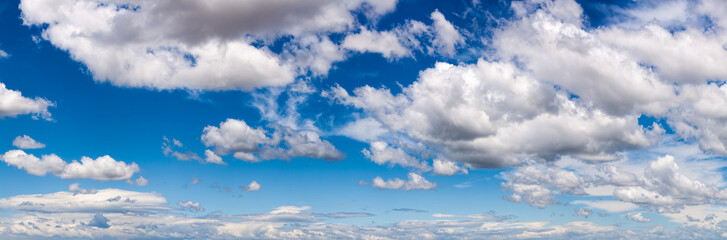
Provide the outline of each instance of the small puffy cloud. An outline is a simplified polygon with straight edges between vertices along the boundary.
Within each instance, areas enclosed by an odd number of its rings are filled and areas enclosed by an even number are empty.
[[[435,174],[442,175],[450,176],[459,173],[464,174],[468,174],[468,172],[467,168],[460,166],[455,162],[441,159],[435,159],[433,162],[433,169]]]
[[[287,160],[291,158],[302,157],[323,159],[329,161],[335,161],[343,159],[346,155],[337,149],[329,142],[320,138],[319,134],[314,131],[308,130],[295,130],[291,128],[282,126],[276,126],[275,130],[272,134],[261,128],[251,128],[245,121],[234,119],[228,119],[221,123],[219,127],[213,126],[208,126],[203,129],[202,142],[208,147],[213,147],[215,153],[222,155],[227,155],[232,153],[234,158],[250,162],[256,162],[264,160],[277,159]]]
[[[35,149],[44,148],[46,145],[37,141],[26,135],[22,135],[24,136],[19,136],[14,139],[12,143],[12,145],[18,148],[23,149]]]
[[[9,57],[10,56],[6,51],[2,50],[0,50],[0,59]]]
[[[205,211],[204,207],[202,207],[200,203],[196,202],[189,201],[181,202],[183,201],[178,201],[178,206],[179,206],[183,209],[194,212],[201,212]]]
[[[7,117],[17,117],[18,115],[33,114],[33,118],[42,118],[46,120],[51,120],[51,114],[48,110],[49,107],[55,106],[55,104],[46,99],[38,97],[33,99],[22,96],[21,92],[13,90],[7,89],[5,84],[0,82],[0,119]]]
[[[44,194],[22,195],[4,198],[0,198],[0,208],[7,208],[19,211],[52,212],[56,213],[79,212],[87,213],[108,212],[140,212],[158,210],[166,210],[169,208],[164,206],[167,203],[165,198],[161,195],[156,193],[150,193],[136,192],[117,189],[104,189],[93,191],[82,191],[78,189],[78,185],[71,185],[73,192],[67,192],[63,191],[54,193]]]
[[[115,160],[109,156],[103,156],[94,160],[88,157],[82,157],[80,162],[74,160],[70,163],[65,162],[55,154],[45,155],[39,158],[31,154],[28,154],[21,150],[11,150],[0,156],[0,160],[19,169],[24,170],[30,174],[39,176],[43,176],[49,173],[64,179],[72,179],[87,178],[101,181],[118,180],[130,179],[134,173],[141,171],[136,163],[128,164],[124,162]]]
[[[379,53],[384,57],[388,59],[395,59],[405,57],[411,55],[411,51],[405,47],[400,43],[399,39],[395,33],[386,31],[378,32],[368,30],[364,28],[361,28],[359,33],[347,35],[341,45],[342,47],[360,52],[368,52]]]
[[[434,30],[435,36],[433,43],[437,50],[444,55],[451,56],[455,55],[456,51],[456,46],[464,44],[464,39],[457,29],[448,21],[446,19],[442,13],[437,10],[431,13],[430,17],[433,21]]]
[[[437,184],[430,182],[420,175],[412,172],[408,174],[408,180],[403,180],[398,178],[390,179],[385,181],[381,177],[377,177],[372,180],[372,185],[374,188],[385,189],[406,190],[404,191],[417,190],[431,190],[436,188]]]
[[[221,157],[216,154],[212,151],[208,149],[206,149],[205,152],[205,162],[226,165],[226,164],[222,159]]]
[[[388,165],[390,166],[399,165],[403,167],[408,167],[423,171],[428,171],[432,168],[426,162],[420,161],[416,158],[408,154],[402,149],[393,147],[382,141],[376,141],[371,143],[370,144],[370,148],[362,151],[365,157],[380,165]]]
[[[215,151],[223,155],[235,152],[247,152],[258,151],[262,145],[270,141],[263,129],[250,127],[247,123],[241,120],[233,119],[228,119],[221,123],[219,127],[213,126],[208,126],[203,129],[202,142],[209,147],[215,147]]]
[[[579,209],[574,209],[576,215],[581,216],[588,218],[588,216],[592,215],[593,213],[593,211],[589,209],[585,208],[577,208]]]
[[[338,134],[345,136],[364,142],[377,140],[378,137],[388,132],[383,127],[381,123],[374,119],[370,118],[365,118],[356,120],[345,125],[338,131]]]
[[[109,222],[109,219],[104,216],[100,213],[96,213],[98,214],[94,214],[91,220],[87,225],[92,227],[103,228],[109,228],[110,226],[108,222]]]
[[[126,182],[127,183],[133,185],[140,186],[144,186],[148,185],[149,182],[150,181],[141,176],[138,177],[138,178],[132,181],[131,179],[127,179]]]
[[[261,187],[261,185],[256,181],[252,181],[251,183],[245,186],[240,186],[241,190],[246,191],[259,191]]]
[[[651,219],[643,216],[642,213],[636,212],[632,212],[625,214],[623,217],[625,218],[636,222],[645,223],[651,222]]]

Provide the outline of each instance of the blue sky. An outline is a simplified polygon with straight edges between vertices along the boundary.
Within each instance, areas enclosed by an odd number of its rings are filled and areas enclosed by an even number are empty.
[[[680,238],[717,239],[727,236],[727,183],[724,178],[727,157],[727,70],[727,4],[720,1],[599,1],[543,0],[509,1],[468,0],[454,1],[392,0],[249,1],[25,0],[0,2],[0,177],[5,183],[0,190],[0,238],[39,239],[77,238],[206,239],[328,239],[635,238]]]

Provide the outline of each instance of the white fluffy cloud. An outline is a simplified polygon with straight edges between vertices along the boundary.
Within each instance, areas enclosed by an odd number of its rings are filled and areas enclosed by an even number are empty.
[[[261,187],[261,185],[256,181],[252,181],[251,183],[245,186],[239,187],[244,191],[259,191]]]
[[[614,152],[652,145],[661,129],[647,130],[637,124],[638,115],[616,116],[592,107],[577,99],[569,99],[565,92],[557,91],[554,87],[530,77],[512,64],[479,60],[476,64],[455,66],[447,63],[437,63],[434,68],[421,72],[418,81],[405,88],[401,94],[393,95],[388,89],[377,89],[367,86],[356,89],[353,96],[341,87],[335,87],[324,95],[344,104],[360,108],[394,132],[404,133],[415,140],[430,144],[441,150],[444,157],[453,160],[470,163],[477,167],[501,167],[519,164],[522,158],[536,158],[552,160],[564,155],[573,155],[586,160],[599,161],[616,159]]]
[[[247,90],[258,87],[284,85],[292,82],[298,74],[294,63],[272,52],[265,46],[253,46],[253,42],[266,41],[271,42],[279,36],[291,35],[303,38],[319,33],[344,32],[352,29],[356,23],[353,11],[362,11],[372,19],[395,9],[397,0],[371,1],[361,0],[269,1],[257,0],[244,2],[225,0],[201,2],[195,1],[95,0],[60,2],[45,0],[25,0],[20,3],[24,24],[38,26],[43,30],[43,38],[55,46],[69,52],[72,58],[86,65],[97,81],[107,81],[117,86],[159,89]],[[314,72],[329,68],[311,65]]]
[[[651,222],[651,219],[643,216],[642,213],[635,212],[631,212],[624,215],[624,218],[637,222],[646,223]]]
[[[416,158],[408,154],[402,149],[393,147],[382,141],[376,141],[371,143],[370,144],[370,148],[362,151],[365,157],[378,164],[392,166],[396,165],[413,168],[422,171],[428,171],[432,169],[426,162],[420,161]]]
[[[231,154],[238,159],[251,162],[255,162],[263,160],[278,159],[286,160],[297,157],[317,158],[332,161],[336,161],[344,158],[345,154],[336,149],[330,142],[321,139],[319,135],[315,131],[307,130],[295,130],[291,128],[282,126],[277,126],[272,134],[261,128],[253,128],[248,125],[244,121],[235,119],[228,119],[221,123],[219,127],[213,126],[208,126],[203,129],[202,142],[208,147],[213,147],[215,152],[221,155],[227,155]]]
[[[35,149],[44,148],[46,145],[37,141],[26,135],[22,135],[24,136],[19,136],[14,139],[12,143],[12,145],[18,148],[23,149]]]
[[[468,171],[466,167],[459,166],[457,163],[452,161],[440,159],[435,159],[433,162],[433,169],[435,174],[441,175],[445,175],[450,176],[458,173],[467,174],[468,174]]]
[[[374,119],[370,118],[366,118],[353,121],[347,124],[340,129],[338,133],[345,136],[364,142],[377,140],[379,136],[384,135],[387,131],[382,125],[381,123]]]
[[[385,181],[381,177],[377,177],[372,180],[372,186],[376,188],[383,189],[389,189],[404,190],[408,191],[413,190],[430,190],[436,188],[437,184],[430,182],[420,175],[412,172],[408,174],[408,180],[403,180],[398,178],[390,179]]]
[[[5,84],[0,82],[0,118],[9,117],[17,117],[18,115],[33,114],[34,118],[42,118],[46,120],[51,120],[51,114],[48,110],[49,107],[55,106],[55,104],[46,99],[38,97],[33,99],[22,96],[21,92],[15,90],[7,89]]]
[[[437,10],[431,13],[430,17],[433,21],[433,27],[435,36],[432,42],[437,51],[444,55],[451,56],[455,55],[456,51],[456,46],[464,43],[464,39],[457,29],[448,21],[447,21],[442,13]]]
[[[514,202],[525,202],[532,206],[542,208],[548,205],[557,204],[553,195],[558,192],[574,195],[585,195],[584,185],[584,181],[573,172],[558,168],[539,165],[529,165],[520,167],[508,172],[504,172],[502,177],[507,180],[501,185],[513,194],[505,198]]]
[[[659,158],[649,163],[648,167],[644,170],[644,174],[637,186],[621,187],[615,189],[613,194],[614,198],[624,201],[636,203],[648,208],[653,208],[660,212],[677,211],[685,205],[696,205],[712,203],[716,201],[723,201],[727,199],[727,190],[718,188],[714,186],[707,185],[699,181],[693,180],[679,172],[679,167],[676,163],[674,157],[668,155]]]
[[[723,67],[727,61],[726,41],[727,25],[718,10],[727,7],[718,1],[670,2],[668,8],[658,4],[638,9],[654,21],[630,25],[619,24],[593,29],[584,26],[583,9],[573,0],[513,2],[511,7],[515,15],[493,31],[486,60],[480,60],[475,64],[458,64],[437,63],[434,68],[422,71],[417,81],[403,89],[401,94],[393,94],[387,89],[363,87],[353,90],[352,94],[340,87],[335,87],[323,95],[364,111],[363,119],[373,118],[389,134],[403,134],[418,142],[426,143],[447,159],[470,164],[474,167],[503,167],[521,164],[523,159],[553,160],[566,156],[594,162],[618,160],[623,152],[653,146],[664,131],[659,124],[641,127],[638,118],[645,115],[665,119],[679,137],[697,139],[702,150],[727,155],[727,128],[722,123],[727,117],[727,111],[719,107],[727,103],[727,86],[722,83],[727,77]],[[716,25],[707,32],[703,28],[705,16]],[[439,12],[431,14],[437,28]]]
[[[135,173],[141,171],[136,163],[128,164],[124,162],[115,160],[109,156],[103,156],[94,160],[88,157],[82,157],[80,161],[73,160],[71,163],[67,163],[55,154],[45,155],[39,158],[31,154],[28,154],[21,150],[11,150],[0,156],[0,159],[9,165],[14,166],[27,172],[32,175],[43,176],[49,173],[64,179],[72,179],[87,178],[102,181],[130,179]]]
[[[608,113],[617,114],[633,113],[664,117],[677,134],[685,138],[696,138],[704,150],[727,155],[727,130],[722,123],[727,113],[723,109],[716,107],[727,100],[727,92],[721,83],[727,79],[727,73],[722,66],[727,62],[727,52],[725,48],[727,32],[720,9],[726,9],[725,4],[718,1],[684,1],[678,0],[660,4],[648,1],[635,10],[625,10],[627,18],[634,17],[644,19],[588,30],[582,27],[582,11],[575,1],[532,1],[544,7],[522,12],[520,17],[496,33],[493,41],[497,57],[505,59],[516,59],[522,62],[522,66],[537,78],[556,84]],[[562,11],[574,7],[578,9],[567,14]],[[710,19],[708,24],[698,19]]]
[[[393,59],[405,57],[410,55],[411,51],[401,44],[400,40],[395,33],[387,31],[378,32],[369,30],[362,28],[359,33],[348,35],[341,44],[342,47],[361,52],[370,52],[379,53],[384,57],[388,59]]]
[[[145,186],[149,184],[149,180],[141,176],[139,176],[139,177],[132,181],[131,179],[127,179],[126,182],[127,183],[132,185],[141,186]]]
[[[358,33],[348,35],[341,44],[342,48],[360,52],[366,52],[379,53],[384,57],[390,60],[413,56],[414,51],[419,51],[426,54],[452,57],[456,54],[457,48],[464,44],[465,39],[460,33],[445,17],[440,11],[436,10],[431,13],[430,17],[433,22],[432,25],[427,25],[421,22],[409,19],[406,23],[388,31],[380,31],[370,30],[362,27]]]
[[[200,203],[196,202],[188,201],[182,202],[184,201],[178,201],[177,205],[183,209],[188,210],[194,212],[201,212],[205,211],[204,207],[202,207]]]

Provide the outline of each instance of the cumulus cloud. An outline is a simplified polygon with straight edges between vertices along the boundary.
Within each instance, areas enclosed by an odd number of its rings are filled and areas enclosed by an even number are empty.
[[[55,104],[44,98],[37,97],[35,98],[29,98],[22,96],[21,92],[19,91],[8,89],[5,84],[0,82],[0,118],[11,117],[16,117],[19,115],[32,114],[34,119],[41,118],[47,120],[52,120],[51,114],[48,110],[49,106],[54,108]]]
[[[437,10],[433,11],[430,16],[433,21],[433,27],[435,35],[435,38],[433,39],[433,43],[438,52],[442,53],[444,55],[453,56],[456,52],[456,46],[464,43],[464,39],[462,36],[449,21],[447,21],[443,14]]]
[[[529,165],[520,167],[507,172],[503,172],[503,177],[507,181],[502,183],[502,187],[513,193],[505,198],[514,202],[524,202],[536,207],[543,208],[548,205],[558,204],[554,199],[554,194],[558,192],[574,195],[585,195],[586,193],[583,188],[584,184],[583,180],[573,172],[554,167],[550,167],[541,165]]]
[[[402,149],[393,147],[382,141],[376,141],[371,143],[370,144],[370,148],[362,151],[365,157],[380,165],[388,165],[390,166],[399,165],[403,167],[408,167],[423,171],[428,171],[432,168],[426,162],[420,161],[416,158],[408,154]]]
[[[430,190],[436,188],[437,184],[430,182],[420,175],[412,172],[408,174],[408,180],[403,180],[398,178],[390,179],[385,181],[381,177],[377,177],[372,180],[372,185],[374,188],[385,189],[406,190],[404,191],[417,190]]]
[[[135,173],[141,171],[136,163],[128,164],[124,162],[115,160],[109,156],[105,156],[99,157],[95,160],[88,157],[82,157],[80,161],[73,160],[71,163],[67,163],[55,154],[45,155],[39,158],[31,154],[28,154],[21,150],[11,150],[0,156],[0,159],[9,165],[14,166],[33,175],[43,176],[49,173],[64,179],[72,179],[87,178],[102,181],[130,179]]]
[[[455,162],[441,159],[435,159],[433,162],[433,169],[435,174],[442,175],[450,176],[458,173],[467,174],[468,174],[468,172],[467,168],[460,166],[456,163]]]
[[[374,119],[370,118],[366,118],[362,119],[359,119],[348,123],[339,130],[338,134],[364,142],[377,140],[379,136],[383,135],[388,132],[382,125],[381,123]]]
[[[614,198],[624,201],[639,204],[646,207],[653,208],[661,212],[668,211],[672,211],[681,208],[685,205],[696,205],[712,203],[716,201],[724,201],[727,197],[727,190],[718,188],[714,186],[707,185],[699,181],[693,180],[679,172],[679,168],[673,156],[667,155],[649,163],[648,167],[644,171],[644,175],[638,186],[622,187],[616,188],[613,194]]]
[[[138,177],[138,178],[132,181],[131,179],[127,179],[126,182],[127,183],[133,185],[140,186],[144,186],[148,185],[149,182],[150,181],[145,178],[141,176]]]
[[[571,155],[591,161],[616,160],[614,152],[645,147],[653,144],[657,135],[662,131],[659,127],[649,130],[638,125],[637,115],[616,116],[592,107],[577,99],[569,98],[565,93],[532,78],[510,63],[490,62],[480,59],[476,64],[456,66],[445,63],[437,63],[434,68],[421,72],[418,81],[404,89],[401,94],[393,95],[388,89],[377,89],[367,86],[355,89],[353,97],[342,87],[335,87],[324,94],[340,103],[362,109],[371,117],[376,119],[393,132],[403,133],[415,140],[430,144],[437,149],[441,149],[441,154],[448,159],[469,163],[476,167],[502,167],[520,164],[523,158],[536,158],[552,160],[564,155]]]
[[[727,72],[721,67],[727,60],[727,52],[724,48],[726,31],[723,16],[718,11],[727,7],[717,1],[672,1],[662,4],[646,1],[637,8],[623,11],[627,17],[643,18],[636,21],[626,20],[626,24],[615,24],[591,30],[583,29],[581,8],[574,1],[541,1],[543,7],[526,14],[495,34],[493,41],[499,58],[516,58],[537,78],[552,82],[609,113],[620,114],[636,113],[664,117],[677,134],[685,138],[696,138],[704,150],[727,155],[727,131],[723,124],[717,124],[724,120],[727,112],[714,107],[727,100],[727,93],[720,82],[727,78]],[[571,5],[579,10],[568,16],[563,15],[564,5]],[[709,24],[699,19],[710,19]],[[705,31],[705,26],[711,30]]]
[[[379,53],[384,57],[388,59],[395,59],[405,57],[411,55],[411,51],[405,47],[400,43],[399,39],[395,33],[387,31],[378,32],[369,30],[362,27],[358,33],[346,36],[341,45],[342,47],[360,52],[368,52]]]
[[[245,121],[234,119],[228,119],[221,123],[219,127],[213,126],[208,126],[203,129],[202,142],[208,147],[213,147],[216,154],[227,155],[231,154],[238,159],[250,162],[256,162],[264,160],[277,159],[287,160],[291,158],[302,157],[323,159],[329,161],[336,161],[344,158],[345,154],[336,149],[330,142],[321,139],[319,135],[315,131],[307,130],[295,130],[291,128],[282,126],[276,126],[273,133],[269,133],[268,131],[261,128],[251,128]]]
[[[200,203],[196,202],[189,201],[181,202],[183,201],[178,201],[178,207],[179,205],[182,209],[187,210],[193,212],[201,212],[205,211],[204,207],[202,207]]]
[[[18,148],[23,149],[35,149],[44,148],[46,145],[37,141],[26,135],[22,135],[24,136],[18,136],[13,140],[12,145]]]
[[[643,216],[642,213],[635,212],[631,212],[626,214],[625,213],[624,218],[637,222],[644,223],[652,222],[651,221],[651,219]]]
[[[261,187],[261,185],[256,181],[252,181],[251,183],[245,186],[240,186],[241,190],[246,191],[259,191]]]
[[[267,46],[254,46],[253,42],[271,42],[281,36],[294,36],[303,38],[321,33],[346,32],[355,26],[354,12],[363,12],[372,19],[394,10],[396,0],[375,1],[357,0],[336,1],[324,0],[298,2],[282,1],[264,1],[242,2],[223,0],[202,3],[195,1],[145,1],[131,0],[117,1],[105,0],[100,2],[91,0],[63,3],[41,0],[24,0],[19,4],[24,24],[42,28],[43,38],[55,46],[69,52],[72,58],[86,65],[97,81],[109,82],[117,86],[159,89],[197,89],[220,90],[230,89],[249,90],[256,87],[279,86],[291,83],[298,74],[294,64],[269,50]],[[77,16],[86,16],[81,21]]]

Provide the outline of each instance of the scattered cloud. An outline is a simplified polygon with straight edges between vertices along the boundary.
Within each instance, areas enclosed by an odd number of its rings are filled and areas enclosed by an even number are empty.
[[[626,214],[625,213],[624,218],[637,222],[644,223],[652,222],[651,221],[651,219],[643,216],[642,213],[635,212],[631,212]]]
[[[196,202],[189,201],[185,201],[185,202],[180,201],[176,204],[184,210],[187,210],[193,212],[201,212],[205,211],[204,207],[202,207],[200,203]]]
[[[36,149],[45,148],[46,146],[45,144],[38,142],[30,137],[26,135],[22,135],[24,136],[19,136],[14,139],[12,143],[12,145],[18,148],[23,149]]]
[[[65,162],[55,154],[45,155],[39,158],[31,154],[28,154],[21,150],[11,150],[0,156],[0,160],[19,169],[24,170],[31,175],[43,176],[49,173],[64,179],[74,179],[87,178],[101,181],[122,180],[131,178],[135,173],[141,171],[136,163],[127,164],[127,163],[115,160],[109,156],[103,156],[94,160],[88,157],[82,157],[80,162],[75,160],[70,163]]]
[[[127,183],[132,185],[141,186],[145,186],[149,184],[149,180],[148,180],[141,176],[138,177],[138,178],[132,181],[131,179],[127,179],[126,182]]]
[[[0,119],[7,117],[16,117],[19,115],[32,114],[34,119],[41,118],[45,120],[52,120],[51,114],[48,110],[49,107],[54,107],[56,104],[44,98],[37,97],[33,99],[22,96],[21,92],[19,91],[8,89],[5,84],[0,82]]]
[[[240,186],[241,190],[246,191],[259,191],[261,187],[261,185],[256,182],[258,181],[252,181],[251,183],[245,186]]]
[[[384,181],[381,177],[377,177],[372,180],[372,186],[375,188],[384,189],[407,190],[405,191],[416,190],[431,190],[436,188],[437,184],[428,181],[420,175],[412,172],[408,174],[408,180],[404,180],[397,178],[391,179]]]
[[[219,127],[213,126],[208,126],[203,129],[202,141],[206,147],[214,147],[214,152],[223,156],[231,154],[238,159],[250,162],[275,159],[287,160],[291,158],[302,157],[323,159],[329,161],[335,161],[343,159],[346,155],[337,149],[329,142],[320,138],[319,134],[314,131],[308,130],[302,130],[298,131],[288,127],[280,126],[274,127],[274,132],[270,133],[262,128],[252,128],[244,120],[228,119],[221,123]]]
[[[365,157],[380,165],[387,165],[391,167],[397,165],[412,168],[421,171],[428,171],[432,169],[426,162],[420,161],[416,158],[408,154],[402,149],[393,147],[382,141],[377,141],[370,143],[370,148],[362,151]]]

